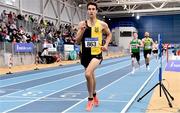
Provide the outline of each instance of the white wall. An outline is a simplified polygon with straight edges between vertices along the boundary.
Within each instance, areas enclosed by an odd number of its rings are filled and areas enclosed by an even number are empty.
[[[128,46],[129,42],[133,39],[133,32],[137,32],[136,28],[134,27],[117,27],[114,29],[115,33],[115,40],[117,43],[119,47],[123,47],[124,49],[128,49],[129,47]],[[127,31],[131,32],[131,36],[127,37],[122,37],[120,36],[120,32],[124,32],[122,31]]]
[[[69,23],[77,25],[80,21],[85,19],[86,17],[84,16],[86,12],[87,11],[82,11],[78,6],[72,5],[66,2],[64,2],[61,0],[15,0],[15,3],[14,1],[13,5],[6,4],[5,5],[4,0],[0,0],[0,11],[3,11],[4,9],[8,11],[12,11],[18,14],[18,13],[22,12],[22,14],[31,14],[37,17],[39,16],[43,16],[46,19],[55,21],[55,24],[59,25],[61,23]]]
[[[40,14],[40,4],[39,0],[22,0],[22,9],[26,11],[33,12],[39,14]]]

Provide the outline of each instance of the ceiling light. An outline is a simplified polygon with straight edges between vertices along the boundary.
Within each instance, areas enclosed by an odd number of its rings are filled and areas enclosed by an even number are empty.
[[[81,3],[80,5],[79,3],[79,7],[82,7]]]
[[[136,19],[139,20],[140,18],[139,14],[138,16],[137,14]]]
[[[127,5],[124,5],[124,9],[127,9]]]
[[[134,15],[136,14],[132,13],[132,17],[136,16]]]

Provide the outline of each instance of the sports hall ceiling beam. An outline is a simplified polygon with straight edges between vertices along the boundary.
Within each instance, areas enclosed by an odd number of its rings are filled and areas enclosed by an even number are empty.
[[[158,8],[162,8],[167,5],[167,2],[166,2],[162,3],[162,5]]]
[[[77,13],[79,21],[83,20],[82,19],[82,17],[80,17],[80,15],[78,11],[78,10],[77,8]]]
[[[72,19],[69,12],[69,9],[65,6],[66,13],[70,22],[72,21]]]
[[[40,12],[43,19],[44,17],[44,0],[41,0],[40,8]]]
[[[21,15],[22,13],[22,0],[19,0],[19,9]]]
[[[95,2],[97,3],[103,0],[96,0]]]
[[[78,10],[78,5],[79,4],[75,3],[75,7],[76,5],[75,10],[72,16],[72,22],[74,20],[75,14],[77,14],[79,22],[81,19],[78,11],[79,9]],[[74,23],[73,22],[73,24],[74,24]]]
[[[98,1],[100,0],[94,0],[99,2],[97,2],[99,9],[98,7],[99,13],[97,14],[109,16],[112,15],[114,16],[115,15],[124,14],[126,16],[129,14],[133,13],[137,13],[139,14],[144,13],[151,14],[155,13],[162,14],[177,14],[175,13],[180,12],[180,0],[104,0]],[[86,5],[87,4],[81,4],[84,9],[85,9]],[[124,15],[120,15],[122,16]]]
[[[88,3],[87,0],[83,0],[84,3]]]
[[[156,6],[152,3],[149,4],[155,9],[159,8],[163,8],[167,3],[168,2],[164,2],[158,7]]]
[[[50,0],[53,10],[55,14],[56,18],[58,18],[58,14],[54,4],[52,0]],[[54,1],[57,3],[59,1]]]
[[[116,0],[118,1],[106,2],[97,3],[98,5],[98,7],[102,7],[115,6],[129,5],[140,4],[146,4],[157,3],[170,2],[168,3],[175,2],[180,2],[180,0],[147,0],[149,1],[145,0],[138,0],[130,1],[126,1]],[[86,5],[87,4],[83,4],[81,5],[85,7]]]
[[[117,7],[110,7],[112,8],[108,10],[111,11],[115,9]]]
[[[45,10],[50,0],[48,0],[45,2],[44,9]]]
[[[157,9],[157,7],[152,3],[149,4],[155,9]]]
[[[69,4],[68,3],[61,0],[56,0],[58,1],[62,4],[64,4],[69,7],[75,8],[76,7]]]
[[[59,1],[57,1],[57,8],[58,20],[56,22],[55,26],[58,28],[61,23],[61,17],[60,6],[61,6]]]
[[[127,11],[118,11],[108,12],[106,11],[98,13],[98,14],[103,15],[110,15],[114,14],[112,15],[119,14],[133,13],[146,13],[159,12],[165,12],[169,11],[167,12],[174,11],[180,11],[180,7],[175,7],[177,8],[164,8],[150,9],[134,10],[130,11],[131,12]]]

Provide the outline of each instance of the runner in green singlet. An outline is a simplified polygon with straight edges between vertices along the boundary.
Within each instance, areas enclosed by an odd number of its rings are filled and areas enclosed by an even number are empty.
[[[132,60],[132,75],[135,71],[135,65],[134,61],[135,63],[135,57],[140,68],[140,48],[142,45],[142,43],[140,39],[138,39],[138,35],[135,31],[133,34],[133,36],[134,38],[130,41],[129,46],[130,51]]]

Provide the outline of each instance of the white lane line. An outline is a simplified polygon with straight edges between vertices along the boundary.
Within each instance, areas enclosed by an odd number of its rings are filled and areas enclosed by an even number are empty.
[[[39,77],[35,76],[37,74],[31,74],[31,76],[34,76],[34,77],[27,80],[22,80],[21,82],[17,82],[9,84],[3,85],[3,82],[2,85],[1,84],[0,88],[4,87],[8,87],[9,86],[18,84],[32,81],[37,80],[44,78],[52,77],[58,75],[66,73],[73,71],[80,70],[81,68],[77,68],[73,70],[60,71],[60,73],[50,74],[51,75],[47,74],[50,72],[44,72],[44,74],[48,75],[46,76],[41,76]],[[23,79],[22,77],[21,79]],[[82,68],[82,69],[83,69],[84,68]],[[42,73],[41,72],[41,74],[42,74]],[[24,77],[25,77],[25,76],[24,75]],[[15,78],[14,77],[14,79],[15,79]],[[9,80],[9,79],[8,78],[8,80]],[[14,80],[13,79],[13,81],[14,81]]]
[[[51,99],[39,100],[36,102],[47,102],[45,101],[50,102],[58,101],[56,102],[64,101],[62,102],[67,101],[81,101],[84,99],[76,99],[70,98],[64,99],[60,99],[56,98],[58,99]],[[127,103],[128,101],[127,100],[123,101],[115,100],[101,100],[101,102],[105,102],[118,103]],[[1,102],[10,102],[8,103],[17,102],[25,102],[30,100],[1,100]]]
[[[124,78],[128,76],[129,75],[131,75],[131,72],[128,73],[122,77],[111,83],[103,88],[97,91],[99,92],[112,85]],[[79,102],[70,107],[60,113],[66,113],[68,110],[68,113],[69,113],[69,109],[70,110],[78,105],[87,99],[89,97],[87,97],[85,98]],[[145,65],[145,64],[141,66],[140,67],[146,66]],[[137,67],[136,70],[138,70]]]
[[[49,94],[45,96],[39,98],[35,100],[33,100],[24,104],[21,105],[8,110],[2,113],[6,113],[10,111],[14,110],[18,108],[26,105],[41,99],[49,96],[61,91],[72,87],[80,84],[86,81],[83,81],[77,84],[72,85],[70,86],[57,91]],[[99,76],[96,77],[99,77],[112,72],[125,67],[129,65],[131,64],[129,64],[124,66],[123,67],[112,70],[103,74]],[[118,64],[113,64],[116,65]],[[122,63],[121,61],[120,63]],[[125,61],[124,60],[124,62],[125,62]],[[106,67],[107,67],[107,66],[106,65]],[[141,67],[142,67],[142,66],[141,65]],[[31,89],[31,88],[30,87],[30,89]],[[102,90],[103,90],[103,89],[102,88]]]
[[[96,92],[99,92],[112,85],[118,82],[122,79],[128,76],[129,75],[131,75],[131,72],[130,72],[125,75],[114,81],[101,89]],[[61,112],[61,113],[65,113],[78,105],[87,99],[89,97],[87,97],[85,98],[72,106]],[[145,65],[140,66],[143,67]]]
[[[144,83],[140,88],[131,99],[123,109],[120,113],[126,113],[126,112],[131,105],[134,101],[144,88],[153,76],[154,74],[157,70],[158,69],[160,68],[158,66],[154,71]],[[163,59],[163,61],[164,61],[164,60]]]
[[[42,84],[25,89],[28,90],[38,87],[43,86],[48,84],[52,84],[56,82],[68,79],[78,76],[80,76],[85,73],[82,73],[78,74],[64,78],[55,80],[55,81],[44,83],[46,84]],[[8,96],[13,94],[16,93],[24,91],[25,90],[20,90],[18,91],[4,95],[2,96]],[[104,67],[99,68],[96,70],[104,70],[102,69],[106,68],[111,66],[106,66]],[[119,69],[121,69],[125,67],[131,65],[129,64],[127,65],[125,65],[118,68]],[[117,65],[123,63],[121,62],[119,63],[110,65],[112,66]],[[129,62],[127,61],[126,61],[124,62]],[[116,68],[115,70],[117,70]],[[99,77],[99,76],[98,75],[98,77]]]
[[[31,103],[39,100],[43,98],[45,98],[49,96],[64,90],[75,86],[80,84],[86,82],[86,80],[82,80],[84,81],[78,83],[65,88],[58,90],[47,95],[43,96],[39,98],[28,102],[24,104],[18,105],[20,106],[15,107],[3,112],[4,113],[6,113],[19,108]],[[120,68],[117,68],[113,70],[109,71],[98,76],[96,77],[99,77],[107,74],[120,69],[123,67]],[[117,65],[117,64],[116,63],[116,65]],[[129,64],[128,63],[128,65],[129,65]],[[124,65],[124,67],[125,67],[125,66]]]
[[[81,65],[80,67],[79,65],[74,67],[70,67],[63,69],[66,71],[63,71],[59,69],[55,70],[51,71],[47,71],[38,73],[30,74],[31,76],[29,77],[33,76],[35,76],[30,79],[26,80],[22,80],[21,82],[17,82],[9,84],[3,85],[3,81],[9,81],[9,80],[18,78],[19,79],[27,78],[27,76],[20,76],[15,78],[13,77],[14,78],[5,79],[1,81],[1,85],[0,88],[9,86],[22,83],[26,82],[30,82],[31,81],[40,79],[50,77],[61,74],[68,73],[69,72],[83,69]],[[49,74],[46,76],[42,76],[38,77],[34,75],[41,74],[46,74],[50,72],[57,71],[59,70],[61,72],[59,73],[53,74],[49,75]],[[115,60],[118,60],[116,59],[114,59],[114,61],[103,63],[106,64],[114,62],[118,62]],[[121,60],[120,61],[122,60],[125,60],[126,58],[122,59],[117,59],[119,60],[117,61]],[[66,70],[69,68],[73,68],[73,70],[72,69]],[[131,59],[127,59],[127,61],[129,60]],[[125,61],[122,61],[123,62]]]
[[[50,101],[54,101],[52,102],[57,101],[81,101],[83,99],[46,99],[42,100],[38,100],[37,102],[41,102],[48,101],[49,102]],[[11,102],[9,103],[14,102],[26,102],[30,100],[3,100],[0,102]]]
[[[144,88],[149,81],[151,79],[158,68],[155,69],[155,70],[145,82],[141,87],[131,99],[128,103],[123,109],[121,112],[121,113],[125,113],[130,106],[134,101],[139,94]]]

